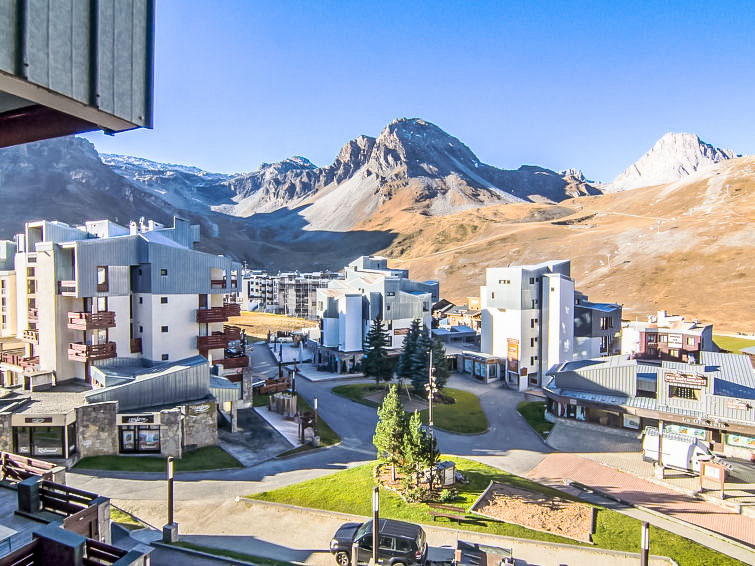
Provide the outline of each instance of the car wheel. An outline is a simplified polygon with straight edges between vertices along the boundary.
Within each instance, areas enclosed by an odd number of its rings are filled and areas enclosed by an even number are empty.
[[[349,566],[350,564],[350,560],[349,555],[345,552],[338,552],[335,556],[336,563],[340,566]]]

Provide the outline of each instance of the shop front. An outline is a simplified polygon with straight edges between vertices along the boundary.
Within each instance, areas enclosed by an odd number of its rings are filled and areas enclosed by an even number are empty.
[[[118,431],[119,453],[127,454],[140,453],[161,453],[160,432],[160,413],[143,413],[141,414],[119,414],[117,417]]]
[[[32,415],[24,414],[14,414],[11,419],[13,434],[13,449],[16,454],[32,457],[55,459],[59,458],[66,459],[77,453],[75,413],[67,414]]]

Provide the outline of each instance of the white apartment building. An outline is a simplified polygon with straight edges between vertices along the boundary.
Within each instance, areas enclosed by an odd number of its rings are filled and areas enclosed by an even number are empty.
[[[504,379],[509,386],[521,390],[541,385],[542,376],[552,365],[572,359],[574,342],[574,282],[570,277],[570,261],[549,261],[534,265],[513,266],[502,268],[490,268],[486,270],[486,285],[481,287],[481,352],[508,360]]]
[[[16,250],[15,242],[5,240],[0,242],[0,337],[11,337],[16,335],[16,312],[15,297],[16,277],[14,269],[14,261]]]
[[[191,358],[199,353],[216,365],[221,375],[241,373],[249,360],[228,346],[240,337],[237,327],[223,327],[229,316],[238,314],[238,305],[224,304],[224,295],[239,291],[240,265],[224,257],[200,252],[193,249],[199,238],[199,229],[176,217],[173,227],[167,228],[154,222],[133,222],[127,228],[106,220],[87,222],[78,228],[56,221],[29,222],[16,238],[17,249],[14,262],[16,335],[26,343],[25,352],[3,353],[1,365],[3,386],[17,385],[26,388],[76,379],[96,387],[103,386],[93,377],[92,366],[132,365],[138,362],[146,366]]]
[[[374,320],[379,317],[383,320],[390,337],[390,348],[395,350],[401,347],[412,321],[418,319],[429,328],[432,321],[431,307],[438,301],[439,286],[437,281],[420,282],[409,279],[407,270],[388,268],[386,258],[375,256],[361,256],[345,267],[343,280],[332,280],[326,289],[317,289],[317,314],[320,319],[320,339],[314,355],[314,363],[321,367],[344,373],[353,371],[361,359],[364,339]]]

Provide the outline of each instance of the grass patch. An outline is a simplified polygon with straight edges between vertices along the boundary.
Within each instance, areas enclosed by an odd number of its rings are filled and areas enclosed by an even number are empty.
[[[544,419],[544,414],[546,402],[533,401],[531,402],[520,402],[517,407],[518,412],[523,416],[526,421],[541,437],[546,438],[550,432],[554,424]]]
[[[755,340],[742,337],[732,336],[714,335],[713,340],[719,348],[735,353],[741,353],[741,348],[746,348],[751,346],[755,346]]]
[[[292,563],[256,556],[229,550],[205,546],[183,541],[172,543],[172,545],[203,552],[216,556],[220,556],[251,563],[261,566],[293,566]]]
[[[372,464],[368,464],[272,491],[253,494],[249,498],[361,515],[367,517],[371,515],[371,492],[374,485]],[[457,485],[459,496],[453,504],[469,508],[492,480],[566,499],[572,499],[567,494],[473,461],[453,457],[457,467],[470,480],[468,485]],[[742,563],[670,532],[650,526],[650,553],[669,556],[681,566],[704,566],[712,564],[719,566],[734,566]],[[614,511],[598,507],[595,532],[592,539],[597,547],[632,552],[640,552],[641,522]],[[582,543],[547,533],[532,530],[515,525],[479,518],[461,524],[458,529],[543,541],[578,545]],[[433,524],[428,505],[420,503],[407,503],[391,492],[381,491],[381,516],[419,523]]]
[[[338,443],[342,440],[338,435],[323,419],[318,417],[318,428],[320,439],[320,446],[330,446]],[[268,406],[269,402],[269,395],[254,395],[252,404],[256,407]],[[294,448],[279,455],[281,456],[288,456],[316,448],[309,444],[305,444],[299,447]],[[314,410],[305,399],[297,393],[297,407],[301,412],[312,411]]]
[[[124,528],[128,530],[136,530],[146,527],[144,525],[130,514],[123,511],[115,506],[111,505],[110,510],[110,515],[111,521],[116,523]]]
[[[478,396],[465,391],[449,388],[443,388],[443,394],[454,399],[456,403],[450,404],[434,403],[434,426],[438,429],[453,433],[470,434],[485,433],[488,428],[488,421],[480,406]],[[377,403],[365,398],[368,394],[386,390],[386,386],[373,384],[351,384],[338,386],[332,389],[333,393],[362,404],[372,407],[378,407]],[[420,411],[420,415],[424,423],[428,423],[428,409]],[[401,397],[405,400],[405,390],[401,390]]]
[[[80,469],[105,470],[133,472],[166,472],[166,458],[154,456],[135,456],[109,455],[107,456],[95,456],[83,458],[74,467]],[[209,446],[185,453],[182,458],[174,461],[175,471],[193,471],[232,468],[242,468],[242,464],[232,456],[217,446]]]

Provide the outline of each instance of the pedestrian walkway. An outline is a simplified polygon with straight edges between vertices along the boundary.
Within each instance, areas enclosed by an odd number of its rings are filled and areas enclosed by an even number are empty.
[[[597,463],[583,457],[572,454],[555,453],[547,456],[528,474],[529,479],[563,489],[563,482],[568,479],[589,486],[632,505],[649,509],[723,535],[755,546],[755,520],[689,496],[683,495],[673,490]]]
[[[261,407],[255,407],[255,412],[261,417],[290,443],[295,449],[303,444],[299,441],[299,426],[297,421],[288,419],[281,414],[270,410],[265,406]]]

